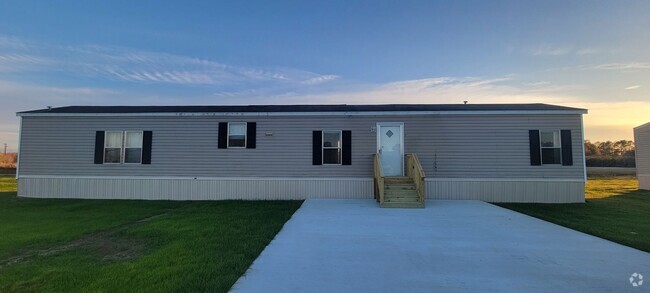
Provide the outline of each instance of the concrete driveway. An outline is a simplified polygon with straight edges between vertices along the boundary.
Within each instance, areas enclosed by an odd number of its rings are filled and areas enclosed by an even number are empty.
[[[481,292],[485,291],[536,292],[590,292],[599,291],[626,292],[650,292],[650,254],[546,222],[479,201],[428,201],[426,209],[380,209],[373,200],[307,200],[231,290],[238,292]],[[646,284],[635,288],[630,284],[629,277],[636,272],[646,276]]]

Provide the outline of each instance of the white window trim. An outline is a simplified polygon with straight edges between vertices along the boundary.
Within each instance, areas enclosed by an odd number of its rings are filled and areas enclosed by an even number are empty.
[[[342,165],[342,130],[322,130],[321,133],[321,164],[324,165],[331,165],[335,166],[338,165]],[[338,149],[339,151],[339,163],[335,164],[329,163],[325,163],[324,160],[324,150],[327,149]],[[339,139],[340,145],[336,147],[325,147],[324,145],[325,141],[324,137],[326,132],[331,133],[337,132],[339,135]]]
[[[143,148],[144,142],[144,131],[132,130],[104,130],[104,144],[102,156],[102,164],[109,165],[141,165],[142,163]],[[126,134],[131,132],[136,133],[141,133],[142,140],[140,147],[140,163],[125,163],[125,156],[126,144],[125,146],[126,138]],[[120,157],[120,162],[115,163],[111,162],[105,162],[106,147],[107,149],[106,142],[106,138],[108,132],[117,132],[121,133]]]
[[[562,139],[561,130],[557,129],[541,129],[539,130],[540,152],[540,163],[542,166],[545,165],[558,165],[562,166],[563,159],[562,156],[563,155],[562,148]],[[557,164],[544,164],[543,161],[544,161],[542,149],[559,149],[560,151],[560,162]],[[542,144],[542,132],[557,132],[558,134],[558,141],[559,147],[543,147]]]
[[[143,131],[139,131],[135,130],[137,131],[124,131],[123,138],[123,143],[122,154],[123,152],[122,160],[123,164],[130,165],[137,165],[142,164],[142,160],[144,139]],[[141,137],[140,152],[140,162],[136,163],[128,163],[125,161],[126,157],[126,152],[127,146],[126,148],[127,133],[140,133]]]
[[[247,122],[228,122],[227,129],[227,148],[241,149],[247,147],[247,133],[248,131]],[[241,147],[237,146],[230,146],[230,125],[233,124],[244,124],[244,146]]]
[[[120,130],[105,130],[104,133],[104,141],[102,157],[102,164],[114,165],[118,165],[122,163],[123,157],[124,136],[124,132]],[[122,133],[121,134],[120,154],[120,158],[119,162],[106,162],[106,158],[105,158],[107,146],[106,147],[108,134],[110,132]]]

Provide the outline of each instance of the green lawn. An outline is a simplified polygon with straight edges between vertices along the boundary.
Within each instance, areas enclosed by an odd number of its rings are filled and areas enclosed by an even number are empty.
[[[175,291],[226,292],[277,233],[300,205],[301,201],[217,201],[195,202],[102,200],[34,199],[16,197],[14,179],[4,175],[0,180],[0,263],[0,292],[28,291],[77,292],[98,291],[111,292],[134,291]]]
[[[101,200],[36,199],[17,198],[15,180],[8,176],[0,176],[0,292],[31,291],[77,292],[96,291],[227,291],[281,228],[300,205],[300,201],[218,201],[196,202]],[[568,227],[650,252],[650,192],[638,190],[635,178],[591,178],[587,186],[587,202],[583,204],[498,204],[504,207]]]
[[[650,253],[650,191],[638,190],[638,183],[635,177],[602,177],[589,178],[586,188],[586,203],[582,204],[522,204],[518,203],[498,204],[500,206],[567,227],[603,238],[645,251]]]

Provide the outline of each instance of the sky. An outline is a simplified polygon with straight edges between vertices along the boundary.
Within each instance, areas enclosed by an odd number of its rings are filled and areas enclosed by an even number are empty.
[[[19,122],[14,112],[43,108],[47,106],[90,105],[350,104],[391,103],[548,103],[589,109],[584,119],[586,138],[593,141],[632,139],[632,128],[650,120],[650,1],[243,1],[21,1],[0,2],[0,143],[7,143],[9,151],[16,151]]]

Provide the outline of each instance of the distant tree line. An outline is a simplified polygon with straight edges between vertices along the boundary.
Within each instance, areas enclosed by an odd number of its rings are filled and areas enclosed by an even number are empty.
[[[585,147],[586,167],[635,167],[635,146],[633,141],[626,140],[599,142],[590,142],[589,140],[585,140]]]

